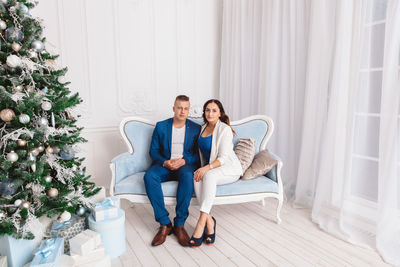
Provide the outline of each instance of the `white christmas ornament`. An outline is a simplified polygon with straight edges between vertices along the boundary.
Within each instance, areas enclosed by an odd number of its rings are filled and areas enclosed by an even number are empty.
[[[20,116],[19,114],[19,119],[20,123],[25,124],[29,123],[30,119],[29,115],[25,114],[21,114]]]
[[[7,26],[5,22],[2,20],[0,20],[0,30],[5,30]]]
[[[8,153],[7,156],[7,160],[12,162],[16,162],[18,160],[18,156],[17,153],[16,153],[13,151],[12,151]]]
[[[43,110],[47,111],[51,109],[52,108],[52,104],[50,102],[46,101],[42,102],[41,106]]]
[[[57,197],[58,195],[58,190],[55,188],[50,188],[48,192],[48,196],[52,198]]]
[[[15,199],[14,205],[18,207],[22,204],[22,200],[18,199],[16,201]]]
[[[13,68],[18,67],[21,65],[21,60],[18,56],[14,55],[11,55],[7,57],[6,63],[9,67]]]
[[[52,181],[52,177],[49,175],[48,175],[44,177],[45,181],[48,183],[50,183]]]
[[[58,221],[61,223],[67,221],[71,219],[71,213],[67,212],[69,211],[64,211],[59,217]]]

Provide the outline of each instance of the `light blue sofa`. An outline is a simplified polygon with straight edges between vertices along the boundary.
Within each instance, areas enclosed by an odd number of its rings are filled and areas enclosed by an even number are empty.
[[[111,195],[126,199],[134,203],[150,203],[146,194],[143,178],[146,171],[151,165],[151,159],[149,155],[149,150],[151,138],[155,123],[136,117],[124,118],[120,125],[120,131],[128,147],[128,152],[119,155],[113,159],[110,164],[112,175],[110,190]],[[278,160],[278,164],[269,172],[263,176],[250,180],[242,180],[229,184],[217,186],[217,193],[214,205],[240,203],[254,201],[262,201],[263,205],[265,197],[272,197],[277,199],[278,203],[276,213],[277,219],[277,223],[281,223],[280,212],[283,202],[283,189],[281,175],[282,161],[272,153],[270,154]],[[273,122],[271,118],[261,115],[256,115],[237,121],[231,123],[236,133],[234,140],[235,145],[239,138],[252,138],[256,139],[257,149],[256,153],[265,149],[268,141],[273,132]],[[176,203],[175,197],[177,189],[177,181],[169,181],[162,184],[162,188],[166,205],[172,205]],[[191,204],[198,204],[194,195]],[[201,125],[202,120],[198,119],[192,119]]]

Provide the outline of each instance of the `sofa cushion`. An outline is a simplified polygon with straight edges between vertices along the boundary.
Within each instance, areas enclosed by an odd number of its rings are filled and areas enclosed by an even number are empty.
[[[239,180],[233,183],[222,185],[217,186],[217,196],[221,196],[236,195],[257,193],[270,192],[278,193],[278,187],[277,183],[268,178],[264,176],[263,176],[247,181]],[[129,176],[121,181],[115,185],[115,194],[137,194],[146,195],[146,192],[144,183],[144,179],[143,179],[145,172],[142,172]],[[170,181],[162,183],[162,189],[165,197],[176,196],[177,186],[178,185],[177,181]]]
[[[240,138],[234,150],[236,155],[238,158],[241,164],[243,172],[244,173],[248,168],[251,164],[255,155],[256,147],[256,143],[255,139],[251,138]]]
[[[241,179],[246,180],[253,179],[260,176],[260,175],[264,175],[270,171],[277,163],[277,160],[272,157],[268,151],[269,150],[264,150],[260,152],[254,157],[254,158],[253,162],[243,175]]]

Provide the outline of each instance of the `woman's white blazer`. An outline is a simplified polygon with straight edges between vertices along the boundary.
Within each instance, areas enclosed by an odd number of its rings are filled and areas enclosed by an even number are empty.
[[[213,161],[218,160],[221,164],[220,168],[224,175],[242,175],[243,173],[241,165],[239,160],[234,152],[233,147],[233,134],[230,126],[225,123],[218,120],[212,134],[212,143],[210,155],[210,163],[215,162]],[[205,165],[204,157],[202,153],[199,148],[200,159],[201,161],[201,166]],[[207,124],[202,126],[201,133],[202,133]]]

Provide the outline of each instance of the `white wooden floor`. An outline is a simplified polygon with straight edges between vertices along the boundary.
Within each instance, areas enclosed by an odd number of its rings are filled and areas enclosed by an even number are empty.
[[[212,212],[217,221],[217,238],[214,246],[208,246],[204,244],[199,248],[184,248],[179,245],[174,235],[170,235],[162,246],[152,247],[150,243],[158,228],[158,224],[154,221],[152,207],[148,204],[136,204],[131,209],[128,202],[123,200],[121,204],[126,212],[126,228],[127,250],[122,256],[112,261],[113,266],[236,266],[388,266],[375,251],[355,246],[340,240],[322,231],[310,221],[308,211],[295,209],[285,204],[281,212],[282,222],[279,226],[275,222],[275,212],[276,202],[272,199],[267,199],[265,208],[259,203],[251,203],[230,205],[214,206]],[[190,236],[194,229],[199,213],[198,206],[191,206],[190,214],[185,226]],[[174,207],[168,207],[171,220],[174,214]]]

